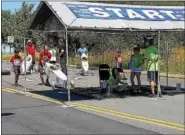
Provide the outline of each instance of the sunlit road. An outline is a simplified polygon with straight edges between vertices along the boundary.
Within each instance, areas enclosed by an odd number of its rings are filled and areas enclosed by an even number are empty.
[[[78,110],[74,108],[63,108],[59,105],[52,104],[48,102],[46,102],[21,95],[14,94],[12,93],[2,92],[2,134],[155,134],[149,131],[128,125],[124,124],[111,120],[91,114],[86,113]]]

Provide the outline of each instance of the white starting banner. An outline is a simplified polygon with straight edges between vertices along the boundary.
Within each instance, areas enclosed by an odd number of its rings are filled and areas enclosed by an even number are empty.
[[[14,43],[14,36],[8,36],[8,43]]]
[[[113,6],[108,6],[98,5],[100,6],[95,5],[77,4],[65,4],[73,13],[77,18],[92,19],[104,19],[111,20],[116,19],[133,20],[152,21],[176,21],[184,21],[185,11],[185,10],[183,7],[179,8],[173,8],[157,7],[153,8],[147,7],[135,7],[127,6],[129,7]]]
[[[182,6],[148,6],[132,5],[110,4],[97,3],[83,2],[47,2],[50,7],[64,24],[71,27],[97,28],[106,29],[112,28],[119,29],[127,28],[148,29],[184,29],[185,13],[185,8]]]

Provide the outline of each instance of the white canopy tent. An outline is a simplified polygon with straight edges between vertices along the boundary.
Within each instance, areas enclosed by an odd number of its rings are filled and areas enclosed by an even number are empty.
[[[65,32],[66,38],[69,30],[81,30],[104,31],[108,30],[109,31],[124,31],[128,30],[135,31],[158,31],[158,49],[160,53],[160,31],[184,31],[185,26],[184,25],[185,8],[180,6],[176,7],[168,6],[145,6],[131,5],[109,4],[96,3],[84,2],[41,2],[36,12],[36,16],[41,11],[43,4],[47,5],[54,15],[56,16],[63,26]],[[66,40],[67,66],[68,64],[68,41],[67,37]],[[68,87],[68,99],[70,102],[70,90]],[[160,94],[160,82],[158,88],[158,94]],[[31,29],[35,29],[31,26],[30,27]],[[55,31],[60,32],[57,30],[53,30]],[[32,23],[34,23],[34,19]]]
[[[164,30],[175,29],[184,29],[184,7],[172,7],[156,6],[150,7],[152,6],[120,5],[107,4],[93,3],[71,2],[47,2],[48,6],[50,6],[51,10],[55,12],[55,13],[60,19],[60,20],[66,27],[77,28],[81,27],[86,28],[111,29],[109,28],[116,29],[122,29],[126,28],[143,29],[147,30],[150,29]]]

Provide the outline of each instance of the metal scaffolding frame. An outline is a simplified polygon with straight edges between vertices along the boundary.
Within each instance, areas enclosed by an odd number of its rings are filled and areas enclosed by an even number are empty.
[[[64,29],[65,30],[58,30],[44,31],[41,32],[45,33],[56,32],[60,33],[64,32],[65,34],[66,48],[67,64],[66,62],[67,68],[69,67],[69,63],[68,40],[67,35],[71,32],[77,32],[88,31],[92,31],[98,33],[112,33],[116,34],[120,33],[124,34],[122,33],[126,32],[128,36],[128,32],[130,32],[135,35],[136,33],[134,32],[140,32],[136,34],[138,34],[145,35],[141,32],[148,32],[152,33],[157,32],[158,38],[158,51],[160,56],[160,50],[161,42],[160,37],[161,39],[161,32],[166,31],[185,31],[182,29],[149,29],[142,29],[124,28],[118,29],[110,28],[106,28],[108,29],[93,27],[95,28],[90,28],[79,26],[81,27],[72,27],[69,25],[67,26],[63,21],[52,8],[47,2],[45,2],[50,9],[53,13],[59,20],[62,25],[63,25]],[[158,78],[158,97],[160,93],[161,95],[160,82],[160,60],[158,66]],[[68,97],[68,101],[71,101],[70,89],[69,84],[69,79],[67,76],[67,83]],[[185,82],[184,80],[184,84],[185,86]],[[184,47],[185,49],[185,44]],[[40,6],[41,8],[41,5]],[[37,11],[38,13],[38,10]]]

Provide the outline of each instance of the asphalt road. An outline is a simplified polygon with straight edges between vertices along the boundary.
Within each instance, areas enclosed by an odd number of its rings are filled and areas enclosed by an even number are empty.
[[[156,133],[135,127],[111,120],[98,116],[80,111],[74,108],[62,108],[61,106],[47,102],[16,94],[4,92],[2,92],[2,134],[156,134]]]
[[[99,75],[98,70],[92,70],[91,72],[95,73],[93,74],[95,75],[91,77],[85,76],[82,78],[86,79],[81,81],[88,85],[97,86],[99,86],[99,77],[98,77]],[[181,83],[181,87],[184,88],[185,88],[185,81],[184,79],[174,78],[168,78],[168,85],[173,87],[177,87],[176,86],[177,83]],[[80,69],[73,69],[69,70],[69,79],[74,78],[79,70]],[[141,80],[143,85],[147,85],[150,83],[147,80],[147,76],[145,75],[141,75]],[[2,69],[4,69],[9,70],[10,68],[10,63],[6,62],[2,62]],[[161,85],[165,85],[163,86],[167,85],[167,78],[165,77],[160,77],[160,81]],[[127,81],[130,85],[130,81],[129,77],[130,78],[129,74],[125,74],[128,79]]]

